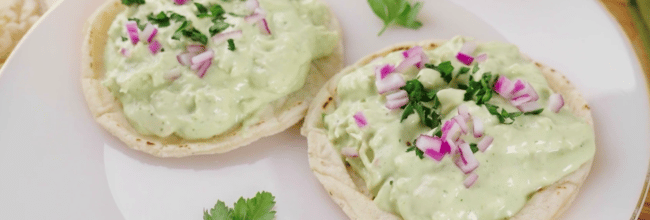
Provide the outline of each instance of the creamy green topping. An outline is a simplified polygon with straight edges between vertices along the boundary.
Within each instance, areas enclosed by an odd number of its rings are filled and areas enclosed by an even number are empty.
[[[266,18],[273,35],[262,34],[256,24],[245,23],[244,16],[251,14],[244,1],[234,0],[221,0],[217,1],[195,0],[179,6],[171,0],[146,0],[145,4],[130,7],[116,17],[108,32],[108,41],[105,52],[106,79],[103,83],[122,104],[126,117],[139,133],[164,137],[176,135],[185,139],[203,139],[258,122],[258,116],[270,103],[298,90],[303,86],[313,60],[330,54],[335,47],[339,37],[337,32],[328,30],[326,26],[330,20],[330,13],[325,5],[315,0],[260,0],[260,7],[267,12]],[[186,51],[186,45],[202,43],[200,35],[207,37],[207,47],[213,49],[215,54],[211,66],[202,79],[189,67],[180,65],[175,56]],[[128,39],[125,24],[129,19],[138,20],[140,25],[150,22],[159,26],[156,38],[162,45],[162,51],[153,55],[144,38],[135,46]],[[213,33],[243,30],[243,37],[216,45],[210,38]],[[165,79],[165,74],[173,70],[181,70],[181,76],[175,80]],[[122,47],[132,52],[130,58],[120,54]],[[183,19],[192,25],[179,32]],[[218,8],[214,4],[219,4],[225,12],[217,17]],[[167,27],[161,12],[169,18]],[[205,11],[194,3],[204,5]]]
[[[386,64],[398,65],[403,59],[401,52],[395,52],[358,69],[342,78],[337,87],[337,109],[324,117],[324,124],[329,138],[336,148],[353,147],[359,150],[359,157],[342,157],[365,181],[367,187],[374,196],[374,202],[382,209],[399,215],[406,219],[501,219],[511,217],[520,210],[532,194],[543,187],[550,185],[578,168],[593,157],[595,152],[594,133],[590,125],[574,115],[565,107],[558,114],[546,109],[538,115],[522,115],[515,118],[512,124],[498,122],[498,118],[488,112],[486,105],[477,105],[475,101],[464,101],[465,90],[458,88],[468,84],[470,75],[479,80],[487,72],[515,79],[522,79],[532,84],[540,97],[538,101],[541,106],[546,106],[549,97],[553,92],[540,71],[533,63],[522,58],[516,46],[497,42],[479,44],[473,56],[486,52],[490,58],[478,65],[478,72],[458,73],[464,65],[454,58],[466,40],[460,36],[437,48],[424,52],[429,56],[431,64],[438,65],[444,61],[450,61],[454,68],[453,78],[449,84],[441,77],[440,72],[429,68],[418,70],[414,67],[402,74],[406,80],[417,79],[428,89],[436,92],[443,122],[457,115],[456,107],[462,104],[467,106],[471,115],[484,121],[485,134],[494,137],[494,141],[486,151],[474,153],[480,165],[474,172],[480,177],[470,189],[463,185],[466,175],[456,167],[450,155],[438,162],[428,157],[421,159],[413,152],[406,152],[420,134],[431,135],[436,131],[423,124],[417,114],[412,114],[400,123],[403,110],[390,111],[385,107],[386,97],[378,94],[375,85],[375,66]],[[504,109],[508,112],[519,112],[506,100],[495,93],[487,103]],[[369,124],[363,128],[358,128],[352,115],[363,112]],[[468,143],[477,143],[480,139],[474,138],[471,133],[460,137]]]

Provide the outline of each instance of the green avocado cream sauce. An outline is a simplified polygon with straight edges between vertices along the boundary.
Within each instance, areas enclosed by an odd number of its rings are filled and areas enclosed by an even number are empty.
[[[141,5],[132,5],[117,16],[110,27],[104,57],[106,77],[103,83],[122,104],[125,115],[136,130],[141,134],[165,137],[173,135],[186,139],[205,139],[235,129],[244,128],[259,121],[259,116],[269,104],[303,87],[310,69],[311,61],[331,54],[339,39],[338,33],[325,27],[331,20],[329,9],[317,0],[259,0],[260,7],[265,11],[271,35],[263,34],[255,23],[249,24],[243,18],[251,13],[243,0],[194,0],[182,5],[176,5],[173,0],[147,0]],[[146,17],[164,12],[169,16],[172,12],[181,15],[208,39],[206,47],[215,50],[212,64],[202,79],[188,66],[179,65],[177,55],[185,52],[187,45],[200,43],[184,36],[177,40],[171,38],[182,23],[170,18],[168,27],[159,27],[156,38],[162,45],[162,50],[154,56],[143,39],[134,46],[128,38],[125,23],[130,19],[138,19],[141,26],[151,21]],[[212,17],[196,16],[199,12],[195,2],[208,8],[218,3],[225,11],[221,19],[230,26],[221,32],[243,30],[243,37],[233,40],[235,48],[229,48],[229,43],[215,44],[211,39],[210,29],[215,21]],[[175,80],[165,79],[165,73],[175,69],[181,70],[181,76]],[[124,47],[132,54],[126,58],[120,52]]]
[[[495,42],[479,44],[473,55],[487,53],[489,58],[478,65],[479,71],[462,75],[458,75],[459,68],[465,66],[454,57],[467,39],[458,36],[436,49],[425,51],[433,65],[437,65],[444,61],[450,61],[454,67],[454,79],[448,84],[441,77],[438,71],[426,68],[419,70],[414,67],[402,74],[407,81],[416,78],[428,89],[437,91],[443,122],[457,114],[456,107],[462,104],[467,106],[471,115],[482,119],[486,135],[494,137],[494,141],[486,151],[474,153],[480,165],[474,172],[480,177],[472,187],[467,188],[462,184],[466,176],[448,155],[440,163],[428,157],[421,159],[413,152],[407,152],[408,147],[421,134],[433,135],[434,131],[421,123],[417,114],[412,114],[401,123],[402,109],[391,111],[384,107],[386,100],[385,95],[379,95],[375,86],[375,66],[386,64],[397,65],[404,59],[400,50],[368,64],[343,77],[338,84],[337,91],[338,98],[336,110],[324,116],[324,125],[331,143],[339,150],[344,147],[354,147],[360,152],[358,157],[342,157],[364,180],[378,207],[407,219],[502,219],[510,217],[518,212],[536,191],[555,182],[574,171],[594,156],[595,148],[594,132],[590,125],[572,114],[565,106],[557,114],[547,109],[537,115],[521,115],[511,124],[500,123],[497,117],[490,114],[484,105],[479,106],[473,101],[463,101],[464,90],[456,89],[458,84],[468,84],[470,74],[477,80],[484,73],[489,72],[513,79],[522,79],[530,82],[540,96],[538,101],[541,106],[546,106],[549,96],[553,93],[541,72],[533,63],[521,57],[517,47],[513,45]],[[519,111],[496,93],[488,103],[505,109],[509,112]],[[359,129],[352,116],[361,110],[367,119],[367,126]],[[474,138],[471,134],[460,137],[467,143],[477,143],[478,139]]]

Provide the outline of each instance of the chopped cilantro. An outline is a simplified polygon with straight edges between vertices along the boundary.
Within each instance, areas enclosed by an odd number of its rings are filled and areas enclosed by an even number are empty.
[[[402,121],[412,114],[417,113],[422,123],[429,127],[434,128],[440,125],[441,122],[440,115],[434,110],[439,107],[439,102],[436,95],[435,96],[435,91],[427,91],[419,80],[414,79],[408,81],[402,89],[406,91],[409,97],[409,102],[406,106],[401,118]],[[423,102],[428,102],[430,101],[434,101],[433,109],[421,104]]]
[[[169,16],[170,19],[175,21],[178,22],[182,22],[186,21],[186,17],[182,15],[178,14],[174,12],[169,11],[170,15]]]
[[[223,31],[229,27],[231,25],[221,20],[216,20],[213,25],[209,29],[211,36],[213,36]]]
[[[450,61],[440,63],[438,66],[436,66],[432,64],[425,64],[425,67],[428,68],[433,69],[439,72],[446,83],[450,83],[452,81],[453,77],[453,72],[454,68]]]
[[[148,20],[153,24],[158,25],[158,27],[166,27],[170,25],[170,18],[163,12],[161,12],[156,15],[154,15],[154,13],[149,14],[147,17]]]
[[[234,40],[233,39],[229,39],[227,40],[228,46],[228,50],[233,51],[235,51],[236,47],[235,46]]]
[[[478,67],[478,63],[475,63],[472,70],[472,73],[475,73],[479,71],[481,69]]]
[[[410,147],[405,151],[408,152],[414,151],[417,157],[421,158],[419,159],[424,159],[424,152],[415,146],[412,146]]]
[[[145,0],[121,0],[122,4],[129,6],[136,4],[137,5],[145,4]]]
[[[233,208],[227,207],[224,202],[219,200],[211,210],[204,210],[203,220],[241,220],[245,219],[258,220],[271,220],[275,218],[276,212],[271,210],[275,205],[275,197],[269,192],[262,191],[257,193],[255,197],[249,199],[245,199],[242,197],[234,204]]]
[[[543,112],[544,110],[545,109],[542,108],[532,111],[524,113],[526,115],[537,115]]]
[[[459,75],[467,73],[471,70],[469,69],[471,68],[464,66],[459,69],[459,73],[458,73]]]
[[[210,15],[208,9],[203,5],[199,3],[194,3],[197,8],[197,12],[198,12],[196,16],[199,18],[210,17]]]
[[[191,22],[186,20],[181,25],[175,32],[172,36],[171,38],[175,40],[180,40],[180,39],[183,35],[183,31],[191,26]]]
[[[516,112],[508,113],[505,109],[501,109],[501,111],[497,110],[500,108],[497,106],[486,103],[485,104],[485,105],[489,113],[497,117],[500,123],[506,124],[510,124],[514,123],[516,117],[519,117],[524,113],[520,112]]]
[[[472,153],[475,153],[479,151],[478,146],[477,148],[477,144],[473,143],[470,144],[470,148],[472,151]]]
[[[221,5],[215,4],[210,7],[211,16],[214,18],[222,18],[225,13],[225,11],[222,7]]]
[[[129,39],[126,37],[122,36],[121,39],[122,41],[126,41]]]
[[[473,75],[470,75],[469,85],[467,85],[466,92],[464,98],[465,101],[475,100],[478,106],[487,102],[492,98],[493,94],[493,90],[492,88],[494,83],[492,79],[493,79],[492,74],[489,72],[483,74],[483,76],[478,81],[474,80]]]
[[[195,28],[193,27],[192,27],[182,31],[183,35],[184,36],[189,38],[194,41],[198,42],[204,45],[207,45],[207,40],[208,42],[207,36],[203,34]]]

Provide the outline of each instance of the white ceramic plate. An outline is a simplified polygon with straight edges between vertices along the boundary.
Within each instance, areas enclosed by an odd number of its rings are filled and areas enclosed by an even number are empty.
[[[104,0],[65,0],[58,3],[23,40],[0,74],[0,219],[46,218],[51,219],[201,219],[203,209],[211,207],[219,198],[230,205],[240,196],[250,197],[260,190],[270,191],[276,196],[278,219],[346,219],[345,215],[328,197],[308,167],[305,137],[299,136],[298,127],[226,154],[175,159],[159,159],[128,149],[94,122],[86,106],[80,87],[80,64],[81,30],[85,21]],[[523,51],[537,60],[550,65],[566,75],[579,88],[591,105],[596,123],[597,152],[592,172],[574,204],[565,216],[566,219],[628,219],[633,216],[644,187],[650,156],[648,97],[644,78],[627,42],[619,29],[596,1],[586,0],[561,1],[473,0],[444,1],[427,0],[420,17],[426,26],[417,31],[391,27],[381,38],[376,36],[382,24],[375,18],[364,0],[328,0],[343,25],[347,64],[353,63],[364,55],[398,42],[436,38],[449,38],[458,34],[473,36],[478,39],[509,41],[519,45]]]

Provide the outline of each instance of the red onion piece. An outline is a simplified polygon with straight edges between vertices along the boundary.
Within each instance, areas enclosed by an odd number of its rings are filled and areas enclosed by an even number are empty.
[[[199,70],[200,66],[201,68],[205,62],[201,63],[199,63],[191,64],[190,68],[191,70],[195,70],[195,71]]]
[[[476,169],[479,165],[479,163],[472,152],[470,147],[469,144],[465,143],[461,145],[459,145],[459,147],[461,156],[462,157],[456,160],[456,165],[466,174],[470,173]]]
[[[395,67],[393,65],[389,64],[386,64],[382,66],[377,66],[375,70],[376,78],[376,80],[381,80],[385,78],[388,75],[394,72],[395,71]]]
[[[247,23],[252,24],[256,23],[265,18],[266,17],[266,13],[263,9],[259,8],[256,8],[252,14],[245,17],[244,19]]]
[[[454,120],[449,120],[445,122],[441,129],[441,130],[443,133],[447,133],[451,128],[455,122]]]
[[[267,35],[271,35],[272,33],[269,27],[268,23],[266,19],[262,19],[256,23],[261,32]]]
[[[188,2],[190,0],[174,0],[174,2],[178,5],[182,5]]]
[[[129,57],[131,56],[131,52],[127,49],[126,48],[122,48],[120,51],[120,52],[123,56],[128,58]]]
[[[470,188],[476,181],[478,179],[478,175],[476,173],[472,173],[468,175],[468,176],[464,181],[464,185],[466,188]]]
[[[359,153],[357,149],[353,147],[343,147],[341,150],[341,154],[347,157],[354,158],[358,157],[359,155]]]
[[[490,146],[494,139],[492,136],[485,136],[482,140],[478,142],[477,147],[481,152],[485,152],[486,149]]]
[[[463,117],[464,120],[467,121],[470,119],[470,115],[468,107],[465,105],[462,104],[458,106],[458,115],[462,117]]]
[[[503,97],[507,99],[513,98],[512,97],[512,91],[514,88],[514,83],[504,76],[500,76],[497,80],[494,85],[494,90]]]
[[[533,101],[529,102],[522,104],[518,106],[515,106],[522,112],[529,112],[541,109],[542,108],[536,101]]]
[[[564,105],[564,100],[562,95],[558,93],[554,94],[549,97],[548,107],[546,107],[557,114]]]
[[[252,11],[256,10],[255,9],[260,7],[259,2],[256,0],[247,0],[245,4],[248,9]]]
[[[133,21],[127,21],[125,24],[126,29],[130,39],[131,39],[132,44],[136,45],[139,41],[139,29],[137,25],[137,22]]]
[[[484,53],[479,55],[475,58],[475,60],[476,62],[481,63],[487,60],[488,56],[488,55]]]
[[[467,134],[469,129],[466,121],[462,116],[458,115],[452,118],[454,119],[459,126],[463,134]]]
[[[432,149],[438,152],[442,151],[441,150],[442,141],[437,137],[421,134],[416,140],[415,144],[420,150],[425,151],[428,149]]]
[[[188,66],[192,64],[191,63],[192,54],[188,53],[185,53],[177,55],[177,59],[180,64],[184,66]]]
[[[523,95],[523,93],[522,91],[526,88],[526,84],[523,80],[519,79],[517,79],[514,84],[514,87],[512,91],[511,92],[515,97],[518,96]]]
[[[399,91],[392,94],[386,96],[387,101],[385,105],[388,109],[392,109],[391,110],[400,108],[405,105],[409,102],[408,94],[407,92],[403,90],[399,90]]]
[[[462,131],[460,125],[457,124],[459,123],[453,123],[453,124],[449,130],[445,133],[444,131],[442,137],[444,139],[445,139],[449,138],[454,141],[458,139],[459,138]]]
[[[199,78],[203,78],[209,68],[212,64],[212,60],[208,60],[204,62],[203,63],[199,68],[197,71],[197,75]]]
[[[211,49],[206,51],[191,58],[191,64],[196,64],[203,63],[209,60],[212,60],[214,56],[214,51]]]
[[[428,57],[421,46],[415,46],[408,50],[403,52],[404,59],[405,58],[416,56],[419,56],[420,58],[420,62],[415,63],[415,66],[419,69],[421,69],[425,66],[423,65],[429,61],[429,59]]]
[[[158,30],[155,26],[150,23],[148,23],[145,27],[141,34],[141,38],[144,39],[146,39],[148,43],[151,43],[158,31]]]
[[[187,45],[186,48],[187,52],[191,53],[200,54],[198,53],[203,53],[205,50],[205,46],[201,45],[196,45],[197,44],[193,45]]]
[[[474,61],[474,57],[471,56],[463,53],[459,52],[456,56],[457,59],[462,63],[466,65],[472,65],[470,64]]]
[[[170,81],[173,81],[177,79],[181,76],[181,70],[177,68],[175,68],[164,74],[163,78]]]
[[[444,158],[445,154],[434,150],[432,149],[427,149],[427,150],[423,152],[428,156],[437,161],[441,161]]]
[[[155,55],[156,54],[162,49],[162,45],[156,40],[154,40],[154,41],[150,43],[148,47],[151,52],[151,53]]]
[[[397,90],[406,85],[406,83],[404,79],[401,74],[390,74],[383,79],[379,81],[376,81],[376,85],[379,93],[382,94],[388,92]]]
[[[518,106],[525,103],[532,101],[533,101],[531,96],[528,94],[524,94],[520,96],[512,99],[511,98],[510,103],[514,106]]]
[[[484,129],[483,123],[481,119],[477,117],[473,116],[475,117],[472,117],[473,125],[473,135],[475,138],[479,138],[483,135]]]
[[[367,120],[364,115],[363,112],[359,111],[353,116],[355,120],[355,121],[359,128],[362,128],[366,126],[367,124]]]
[[[409,100],[408,98],[402,98],[404,99],[392,100],[388,100],[385,105],[387,109],[393,110],[398,109],[407,104],[408,104]]]
[[[242,30],[235,30],[237,31],[233,31],[220,33],[216,35],[212,38],[213,42],[218,45],[228,40],[229,39],[238,39],[242,38],[243,34]]]
[[[414,66],[422,61],[422,57],[420,56],[411,56],[406,58],[395,68],[395,72],[403,73],[408,69],[413,66]]]

